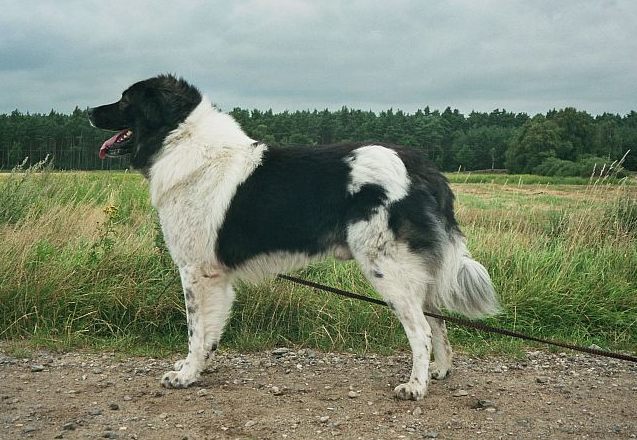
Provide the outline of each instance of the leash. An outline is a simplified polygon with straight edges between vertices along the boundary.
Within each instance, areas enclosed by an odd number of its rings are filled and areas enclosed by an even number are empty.
[[[462,326],[488,332],[559,347],[590,354],[612,358],[637,363],[637,357],[630,355],[593,348],[579,346],[568,343],[531,336],[510,330],[494,327],[478,322],[473,321],[466,319],[438,314],[430,312],[424,311],[424,315],[434,318],[450,322]],[[386,302],[378,299],[339,289],[288,275],[278,274],[277,278],[316,289],[336,294],[336,295],[380,305],[389,306]]]

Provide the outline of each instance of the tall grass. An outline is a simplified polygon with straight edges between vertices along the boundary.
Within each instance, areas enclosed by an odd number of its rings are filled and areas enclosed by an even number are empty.
[[[149,205],[146,183],[139,175],[124,173],[52,173],[43,166],[37,169],[20,170],[0,179],[0,338],[60,346],[113,345],[127,348],[144,347],[159,350],[181,348],[185,340],[185,313],[176,271],[162,242],[154,212]],[[489,268],[504,308],[503,313],[489,322],[547,337],[555,337],[611,348],[635,350],[637,339],[637,196],[635,186],[596,181],[577,188],[548,187],[544,184],[522,186],[507,184],[455,184],[458,199],[458,215],[475,257]],[[267,281],[258,285],[237,285],[237,301],[224,338],[224,344],[245,349],[292,344],[328,349],[384,352],[408,347],[400,325],[387,309],[350,300],[345,300],[280,281]],[[375,295],[354,264],[328,260],[305,269],[302,275],[315,281]],[[451,329],[452,341],[476,352],[512,347],[508,340],[461,329]]]

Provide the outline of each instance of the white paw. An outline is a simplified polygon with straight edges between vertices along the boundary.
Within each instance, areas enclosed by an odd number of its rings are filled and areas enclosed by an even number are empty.
[[[434,379],[440,380],[446,378],[448,375],[450,371],[450,367],[441,365],[442,366],[438,366],[436,362],[435,362],[430,365],[430,377]]]
[[[181,370],[183,366],[186,361],[186,359],[181,359],[177,361],[176,361],[174,365],[174,369],[175,371],[179,371]]]
[[[424,384],[417,380],[410,380],[409,382],[399,385],[394,389],[395,396],[399,399],[404,400],[422,400],[427,392],[427,383]]]
[[[161,385],[166,388],[186,388],[197,380],[197,375],[190,374],[186,374],[182,371],[169,371],[163,375],[161,381]]]

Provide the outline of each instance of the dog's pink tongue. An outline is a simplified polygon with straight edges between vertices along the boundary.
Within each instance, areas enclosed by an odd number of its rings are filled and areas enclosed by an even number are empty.
[[[121,135],[127,131],[127,129],[126,129],[119,132],[104,142],[101,147],[99,151],[99,158],[103,160],[104,159],[106,158],[107,152],[111,146],[115,143],[120,136]]]

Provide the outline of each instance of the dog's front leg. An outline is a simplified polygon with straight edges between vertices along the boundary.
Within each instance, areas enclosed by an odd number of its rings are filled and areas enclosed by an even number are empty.
[[[162,378],[161,383],[165,388],[184,388],[196,381],[204,368],[211,351],[216,348],[233,300],[232,290],[226,279],[219,274],[206,272],[199,267],[191,266],[180,267],[180,272],[184,294],[188,328],[188,357],[175,363],[175,370],[167,372]],[[223,317],[211,312],[211,308],[216,312],[220,307],[224,309]]]

